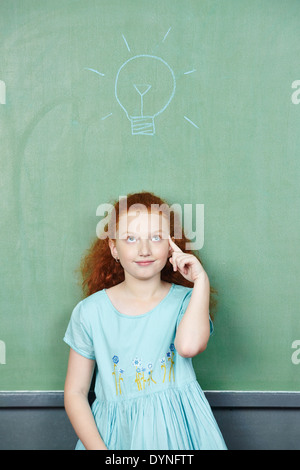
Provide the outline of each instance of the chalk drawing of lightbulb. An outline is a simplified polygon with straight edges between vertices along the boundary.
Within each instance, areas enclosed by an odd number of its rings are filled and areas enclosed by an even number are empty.
[[[170,66],[161,58],[156,56],[143,54],[132,57],[122,64],[117,73],[115,83],[115,94],[117,101],[125,113],[128,119],[131,123],[131,129],[132,135],[155,135],[155,118],[165,111],[174,96],[176,88],[176,82],[174,73]]]
[[[131,131],[132,135],[148,135],[153,136],[155,133],[155,118],[160,114],[164,112],[174,97],[176,88],[176,82],[174,72],[165,60],[158,56],[146,54],[136,55],[125,61],[118,70],[115,80],[115,97],[118,103],[125,113],[131,124]],[[184,115],[184,119],[195,128],[199,130],[199,126],[192,120],[188,117]],[[90,71],[104,77],[104,73],[89,67],[84,67],[84,70]],[[196,72],[195,67],[183,72],[183,76],[187,77]],[[160,43],[164,44],[172,28],[170,27]],[[131,49],[123,33],[123,40],[129,53],[131,53]],[[112,116],[113,112],[104,115],[101,119],[103,121]]]

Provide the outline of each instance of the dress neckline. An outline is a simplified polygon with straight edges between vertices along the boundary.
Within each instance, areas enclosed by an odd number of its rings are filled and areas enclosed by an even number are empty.
[[[164,303],[170,295],[174,288],[175,284],[173,283],[172,283],[167,294],[165,296],[157,305],[150,310],[142,314],[136,315],[130,315],[122,313],[114,306],[105,289],[103,291],[108,303],[109,303],[115,313],[121,317],[131,319],[142,318],[149,315]]]

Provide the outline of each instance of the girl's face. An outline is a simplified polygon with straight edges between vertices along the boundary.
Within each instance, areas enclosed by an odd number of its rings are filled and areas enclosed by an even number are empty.
[[[149,279],[159,274],[164,267],[170,254],[169,237],[170,231],[168,218],[161,214],[153,212],[141,211],[130,216],[130,212],[119,217],[119,222],[116,241],[109,240],[112,256],[119,260],[126,273],[138,279]]]

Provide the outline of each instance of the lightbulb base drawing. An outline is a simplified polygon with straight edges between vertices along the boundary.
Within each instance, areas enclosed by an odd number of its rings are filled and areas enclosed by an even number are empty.
[[[150,116],[130,116],[132,136],[133,135],[151,135],[151,136],[155,134],[155,128],[154,117]]]

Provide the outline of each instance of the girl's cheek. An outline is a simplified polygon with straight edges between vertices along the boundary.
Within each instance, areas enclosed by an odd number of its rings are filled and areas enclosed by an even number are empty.
[[[157,250],[157,254],[162,258],[168,257],[169,255],[169,248],[168,244],[163,244],[165,245],[160,245],[160,246]]]

